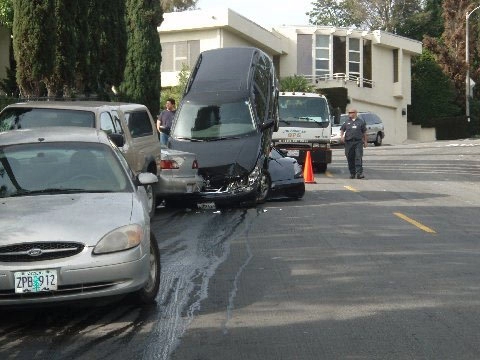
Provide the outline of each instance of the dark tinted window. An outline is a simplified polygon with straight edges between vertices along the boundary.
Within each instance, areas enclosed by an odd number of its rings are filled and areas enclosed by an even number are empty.
[[[59,109],[37,108],[6,108],[0,115],[0,131],[4,131],[16,129],[20,129],[51,126],[70,126],[91,127],[95,127],[95,113],[88,111]]]
[[[150,119],[147,112],[143,111],[139,111],[135,112],[125,113],[125,119],[127,123],[128,127],[133,138],[147,136],[153,134],[153,131]]]

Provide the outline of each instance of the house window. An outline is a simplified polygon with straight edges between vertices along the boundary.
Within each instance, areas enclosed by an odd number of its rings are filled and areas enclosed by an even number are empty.
[[[181,71],[184,64],[191,68],[192,68],[196,61],[200,52],[200,40],[194,40],[192,41],[170,42],[162,43],[162,53],[161,72],[170,72]]]
[[[315,73],[316,77],[321,77],[328,76],[330,72],[330,35],[316,35],[315,46]]]
[[[360,48],[360,39],[353,38],[349,38],[349,50],[348,67],[349,77],[352,78],[359,78],[360,76],[360,61],[361,57]]]
[[[346,37],[342,36],[333,36],[333,71],[334,75],[337,74],[346,74]]]
[[[363,42],[363,79],[364,77],[363,86],[366,87],[372,87],[372,52],[372,42],[373,41],[364,39]]]
[[[399,81],[399,66],[398,62],[399,60],[398,53],[398,49],[394,49],[393,52],[393,82],[396,83]]]

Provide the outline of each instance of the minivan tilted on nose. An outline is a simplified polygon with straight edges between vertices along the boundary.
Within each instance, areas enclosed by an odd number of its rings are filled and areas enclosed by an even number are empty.
[[[233,47],[205,51],[201,53],[191,73],[181,102],[174,120],[168,144],[169,148],[192,152],[196,154],[199,162],[199,174],[205,179],[205,190],[199,194],[198,206],[211,208],[215,206],[260,203],[265,201],[271,182],[268,170],[268,158],[273,131],[278,130],[278,84],[273,63],[269,56],[259,49],[250,47]]]

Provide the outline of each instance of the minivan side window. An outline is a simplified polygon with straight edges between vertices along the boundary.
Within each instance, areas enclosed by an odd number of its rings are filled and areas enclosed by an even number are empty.
[[[104,131],[108,134],[116,133],[115,132],[115,127],[113,123],[113,121],[109,113],[107,112],[102,112],[100,116],[100,129]]]
[[[125,113],[125,118],[126,122],[131,134],[132,138],[135,138],[152,135],[153,131],[150,119],[147,112],[143,111],[136,111],[134,112],[129,112]]]

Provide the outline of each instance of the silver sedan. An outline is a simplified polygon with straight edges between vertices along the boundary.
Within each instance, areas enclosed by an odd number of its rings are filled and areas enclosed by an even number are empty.
[[[141,304],[155,301],[160,279],[160,259],[158,245],[150,230],[150,223],[145,186],[156,182],[157,176],[144,172],[135,177],[120,152],[102,131],[86,128],[62,128],[58,127],[11,131],[0,134],[0,269],[0,305],[65,301],[132,293]]]

